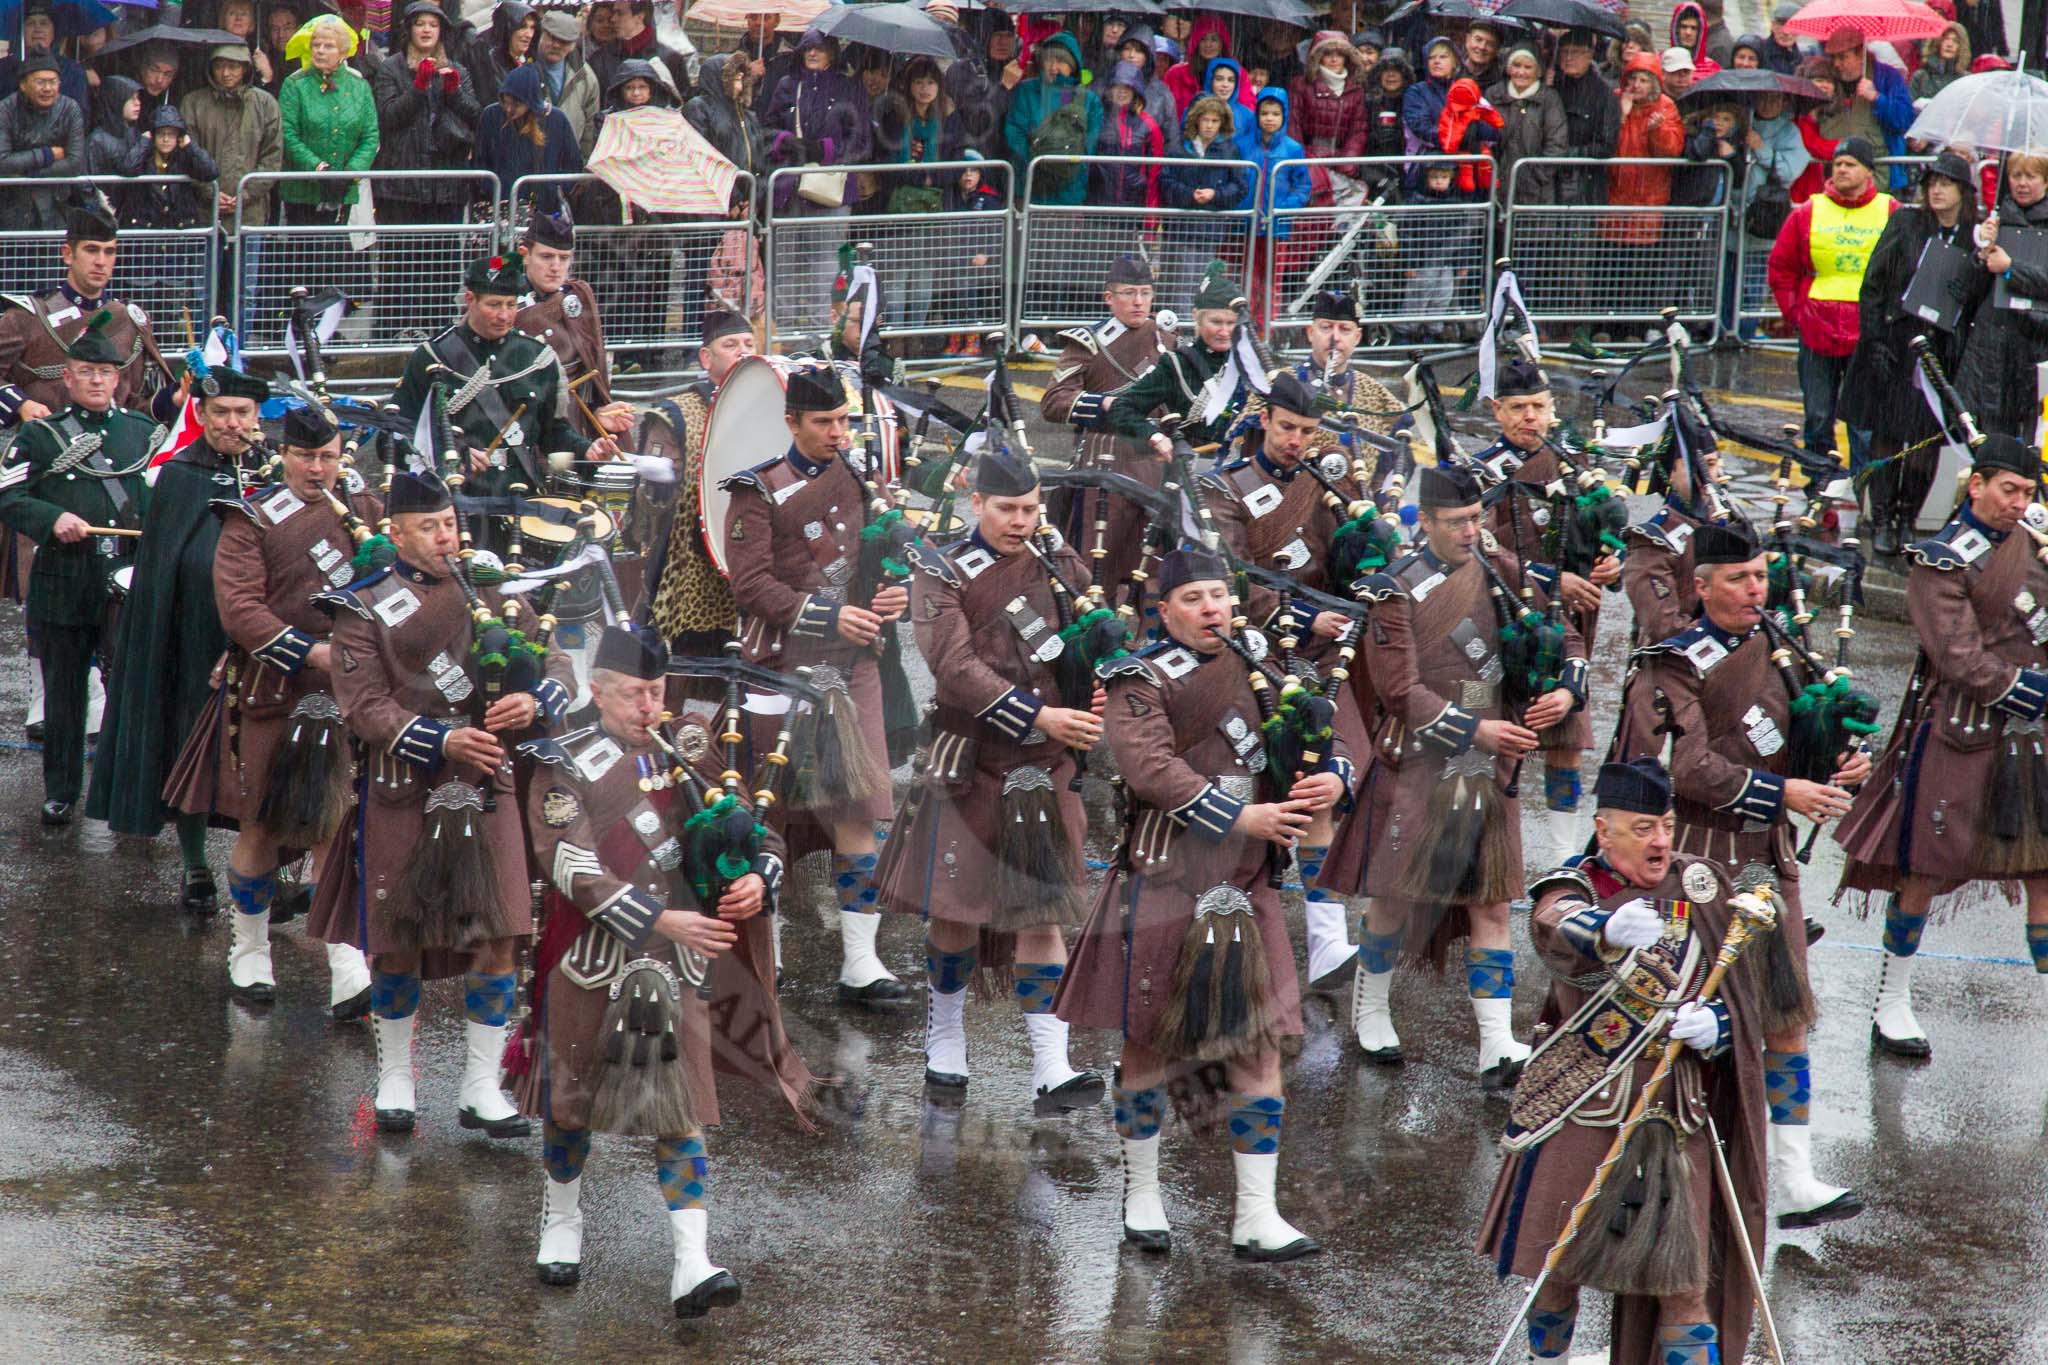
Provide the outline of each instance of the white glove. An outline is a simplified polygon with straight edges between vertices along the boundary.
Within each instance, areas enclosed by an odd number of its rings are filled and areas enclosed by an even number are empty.
[[[1639,897],[1624,903],[1610,913],[1601,935],[1611,947],[1624,950],[1644,948],[1656,942],[1662,933],[1662,920],[1648,900]]]
[[[1673,1016],[1670,1032],[1671,1037],[1704,1054],[1712,1051],[1719,1041],[1720,1029],[1718,1018],[1713,1010],[1689,1000],[1678,1007]]]
[[[666,455],[635,455],[632,460],[637,476],[645,482],[666,485],[676,482],[676,473],[674,465]]]

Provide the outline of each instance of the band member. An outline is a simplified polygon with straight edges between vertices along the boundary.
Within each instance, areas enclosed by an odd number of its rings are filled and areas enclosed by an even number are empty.
[[[1502,436],[1475,457],[1496,481],[1511,482],[1515,489],[1494,505],[1490,528],[1496,539],[1526,564],[1554,557],[1545,551],[1545,535],[1558,513],[1542,490],[1565,474],[1550,435],[1556,419],[1549,381],[1541,368],[1517,357],[1501,365],[1490,405]],[[1580,761],[1592,738],[1590,716],[1581,709],[1557,732],[1543,736],[1546,805],[1555,812],[1576,812],[1581,792]],[[1620,581],[1621,560],[1611,549],[1597,556],[1586,576],[1570,571],[1560,573],[1556,591],[1590,653],[1596,635],[1602,589]]]
[[[643,531],[639,552],[653,560],[648,573],[649,619],[674,652],[715,655],[733,635],[738,617],[730,585],[706,552],[700,495],[705,436],[712,400],[737,362],[757,352],[755,332],[744,316],[726,311],[706,312],[698,359],[706,377],[656,406],[669,434],[669,452],[677,477],[664,485],[643,479],[636,492],[632,523]]]
[[[1553,612],[1537,580],[1487,532],[1478,481],[1466,466],[1423,468],[1418,481],[1420,544],[1359,589],[1373,605],[1365,652],[1370,683],[1380,707],[1373,760],[1354,820],[1365,819],[1364,891],[1371,899],[1359,947],[1352,1020],[1360,1046],[1375,1063],[1399,1064],[1405,1059],[1388,1003],[1393,970],[1404,954],[1441,971],[1452,943],[1467,936],[1466,985],[1479,1030],[1478,1076],[1487,1088],[1511,1085],[1530,1052],[1512,1033],[1513,964],[1507,902],[1521,894],[1523,878],[1518,782],[1522,762],[1537,744],[1537,732],[1566,720],[1585,701],[1586,661],[1577,633]],[[1533,661],[1518,654],[1520,643],[1547,638],[1549,657]],[[1509,671],[1521,674],[1526,706],[1511,704]],[[1508,584],[1527,587],[1526,608],[1510,600]]]
[[[1977,882],[2022,882],[2026,896],[2025,935],[2036,970],[2048,974],[2048,814],[2035,783],[2044,762],[2038,737],[2048,690],[2048,577],[2034,536],[2021,530],[2037,484],[2038,453],[2010,436],[1994,433],[1977,446],[1964,504],[1941,531],[1912,547],[1907,607],[1920,641],[1919,659],[1888,746],[1836,835],[1849,856],[1842,888],[1887,896],[1883,964],[1871,1035],[1873,1048],[1905,1057],[1930,1057],[1932,1047],[1912,1011],[1910,974],[1933,901]]]
[[[829,762],[812,764],[813,781],[801,783],[776,824],[797,858],[818,847],[830,847],[843,942],[837,997],[844,1003],[871,1006],[901,1004],[910,994],[875,954],[878,929],[875,825],[892,815],[879,658],[883,637],[908,607],[907,587],[880,587],[865,606],[850,599],[869,497],[847,462],[849,403],[837,371],[822,366],[797,369],[788,377],[785,420],[792,439],[786,455],[721,482],[732,497],[725,546],[746,660],[782,671],[811,667],[813,681],[835,695],[819,725]],[[766,751],[780,722],[770,716],[753,721],[754,748]]]
[[[676,754],[711,753],[711,738],[701,718],[687,718],[672,751],[652,730],[661,719],[667,651],[652,637],[608,626],[597,644],[591,682],[598,723],[520,748],[539,761],[525,813],[539,864],[550,877],[547,919],[535,962],[536,999],[513,1055],[522,1112],[542,1118],[545,1191],[537,1264],[542,1283],[571,1286],[579,1281],[582,1243],[581,1180],[593,1132],[653,1137],[655,1161],[675,1241],[670,1294],[677,1317],[692,1318],[740,1300],[740,1283],[707,1257],[709,1167],[703,1129],[720,1121],[713,1064],[780,1085],[801,1114],[814,1080],[789,1046],[774,997],[772,950],[763,916],[783,880],[782,844],[773,834],[703,907],[674,892],[687,820],[707,806],[672,768]],[[717,790],[717,773],[697,774]]]
[[[1731,971],[1708,1002],[1698,997],[1731,922],[1726,886],[1709,863],[1672,853],[1675,825],[1669,776],[1655,759],[1602,766],[1596,786],[1595,853],[1574,858],[1536,882],[1530,934],[1553,979],[1540,1018],[1548,1035],[1525,1069],[1503,1143],[1507,1153],[1478,1243],[1504,1276],[1537,1277],[1663,1052],[1666,1034],[1686,1046],[1567,1250],[1530,1308],[1527,1324],[1530,1357],[1547,1360],[1569,1356],[1582,1287],[1616,1294],[1609,1359],[1617,1365],[1689,1365],[1738,1358],[1749,1338],[1755,1293],[1742,1268],[1738,1237],[1761,1255],[1764,1233],[1765,1084],[1759,1058],[1759,1024],[1747,977]],[[1731,1208],[1716,1177],[1716,1161],[1726,1159],[1738,1205]]]
[[[1664,504],[1652,516],[1627,528],[1623,535],[1626,551],[1622,559],[1621,587],[1633,610],[1632,643],[1638,645],[1666,639],[1688,627],[1699,613],[1692,539],[1701,526],[1722,523],[1705,489],[1695,490],[1687,461],[1674,458]],[[1709,480],[1720,477],[1719,451],[1708,449],[1702,455],[1703,472]]]
[[[103,310],[112,315],[100,328],[114,352],[121,373],[114,401],[121,408],[146,407],[156,420],[168,422],[184,402],[153,336],[149,318],[139,305],[120,302],[107,292],[118,260],[117,219],[105,196],[94,194],[90,200],[66,208],[64,241],[59,249],[65,276],[54,289],[40,295],[0,295],[0,403],[0,424],[13,425],[50,415],[71,401],[61,376],[71,346],[85,329],[87,321]]]
[[[465,973],[466,1051],[458,1099],[458,1124],[494,1137],[524,1137],[530,1127],[497,1088],[498,1065],[515,990],[514,941],[531,930],[525,843],[506,746],[541,717],[558,724],[569,696],[559,674],[488,701],[470,662],[474,623],[463,585],[450,575],[449,562],[459,546],[455,511],[447,489],[435,475],[400,472],[391,481],[387,511],[396,563],[316,600],[334,611],[332,678],[341,712],[362,753],[354,819],[345,822],[325,851],[307,929],[316,938],[357,947],[372,957],[371,1012],[377,1048],[376,1125],[383,1132],[411,1131],[416,1111],[412,1050],[422,981]],[[549,669],[561,667],[560,651],[550,651]]]
[[[142,475],[161,430],[144,415],[120,409],[113,400],[121,381],[121,354],[105,332],[111,315],[103,311],[92,318],[68,348],[61,381],[69,402],[58,411],[27,422],[0,467],[0,521],[38,546],[29,577],[25,620],[35,637],[50,690],[43,740],[44,825],[68,825],[83,785],[88,683],[93,668],[104,656],[112,574],[130,559],[131,540],[104,532],[137,526],[146,495]]]
[[[584,437],[566,417],[561,365],[551,348],[515,327],[529,282],[518,257],[492,257],[472,261],[464,276],[463,319],[414,351],[406,362],[394,400],[405,422],[416,423],[435,383],[442,383],[447,415],[469,447],[464,489],[474,495],[500,495],[517,483],[537,492],[545,486],[549,455],[560,452],[600,459],[617,455],[617,446],[608,435]]]
[[[223,520],[213,562],[215,599],[229,645],[216,666],[215,698],[190,733],[167,786],[166,801],[186,815],[232,820],[239,830],[227,862],[234,935],[227,963],[230,988],[241,999],[262,1005],[274,1001],[276,988],[269,936],[279,868],[327,845],[349,813],[351,768],[347,737],[334,694],[330,614],[314,602],[314,595],[347,586],[356,575],[351,556],[381,515],[375,496],[342,487],[341,436],[331,413],[317,405],[292,408],[284,422],[279,482],[214,503]],[[355,945],[327,944],[331,1015],[351,1022],[369,1014],[369,965]]]
[[[1348,598],[1357,571],[1331,566],[1331,548],[1347,518],[1342,506],[1332,508],[1324,485],[1301,468],[1321,435],[1321,413],[1315,392],[1291,371],[1274,378],[1253,429],[1262,435],[1257,452],[1225,465],[1204,480],[1204,494],[1226,547],[1241,560],[1287,574],[1305,587]],[[1308,970],[1312,990],[1338,988],[1356,962],[1340,891],[1321,882],[1333,841],[1332,814],[1320,815],[1298,846],[1298,855],[1307,908]],[[1339,640],[1358,648],[1352,617],[1283,600],[1267,587],[1255,585],[1248,591],[1247,615],[1270,636],[1300,641],[1298,653],[1324,676],[1338,666]],[[1335,723],[1349,753],[1366,753],[1370,739],[1354,690],[1346,686],[1338,693]],[[1339,500],[1347,506],[1364,496],[1359,485],[1347,471],[1330,479]],[[1361,879],[1331,870],[1336,888],[1357,892]]]
[[[529,290],[520,297],[514,325],[518,331],[551,347],[561,364],[559,402],[567,405],[567,422],[581,437],[623,437],[633,430],[632,407],[612,400],[610,386],[609,361],[596,296],[587,282],[574,277],[574,227],[565,208],[559,214],[535,211],[524,238],[521,254]],[[592,427],[592,415],[602,429]]]
[[[1104,665],[1106,735],[1131,799],[1123,840],[1081,935],[1055,1011],[1072,1025],[1122,1031],[1124,1042],[1113,1103],[1124,1163],[1123,1240],[1144,1250],[1163,1253],[1171,1241],[1158,1187],[1159,1138],[1170,1082],[1178,1104],[1201,1119],[1226,1106],[1237,1183],[1231,1242],[1237,1258],[1286,1262],[1321,1249],[1279,1215],[1273,1201],[1283,1116],[1281,1042],[1302,1032],[1299,983],[1276,884],[1286,857],[1315,820],[1346,796],[1353,770],[1339,740],[1331,768],[1291,782],[1266,767],[1258,700],[1245,664],[1226,642],[1232,617],[1226,564],[1207,550],[1180,549],[1161,562],[1161,640],[1147,649]]]
[[[266,383],[221,365],[202,380],[197,412],[203,435],[157,467],[138,546],[133,584],[119,616],[107,705],[87,796],[86,813],[119,833],[154,838],[167,820],[175,820],[183,868],[182,907],[191,914],[214,913],[218,894],[206,858],[207,814],[178,814],[162,799],[167,780],[183,745],[213,696],[212,670],[227,646],[214,593],[213,566],[221,525],[211,506],[215,499],[236,497],[259,476],[260,404],[270,393]]]
[[[1175,343],[1170,333],[1163,333],[1153,319],[1154,279],[1146,260],[1125,254],[1112,263],[1102,296],[1111,316],[1092,327],[1078,327],[1059,334],[1066,343],[1041,401],[1041,415],[1048,423],[1074,425],[1079,432],[1073,467],[1106,469],[1157,487],[1162,481],[1162,466],[1135,440],[1110,434],[1101,423],[1108,396],[1143,377]],[[1061,527],[1070,545],[1088,548],[1093,577],[1107,587],[1124,584],[1142,552],[1143,510],[1103,489],[1050,500],[1049,518]],[[1102,520],[1099,536],[1093,525]]]
[[[1406,415],[1405,408],[1390,391],[1369,376],[1351,368],[1351,360],[1363,333],[1352,294],[1337,290],[1321,290],[1313,297],[1311,320],[1305,331],[1311,354],[1289,370],[1317,396],[1320,414],[1327,416],[1311,447],[1314,455],[1349,444],[1343,440],[1343,429],[1352,423],[1385,435]],[[1246,399],[1237,426],[1250,428],[1245,433],[1245,454],[1255,452],[1261,439],[1247,419],[1257,414],[1269,400],[1254,394]]]
[[[1230,279],[1227,265],[1220,261],[1211,263],[1193,300],[1196,344],[1166,351],[1155,366],[1123,390],[1102,396],[1100,406],[1084,413],[1085,421],[1070,412],[1070,419],[1085,430],[1099,431],[1147,446],[1161,457],[1171,454],[1172,444],[1152,415],[1158,413],[1176,419],[1177,434],[1193,446],[1220,440],[1251,386],[1233,361],[1233,343],[1239,317],[1235,306],[1242,292]]]
[[[1066,706],[1056,666],[1059,655],[1082,644],[1058,637],[1088,579],[1080,557],[1041,528],[1040,479],[1028,456],[988,449],[976,461],[971,498],[975,530],[945,549],[915,548],[911,611],[920,653],[930,667],[937,691],[924,780],[893,829],[880,879],[884,907],[927,917],[927,1085],[964,1089],[969,1077],[964,1015],[967,987],[978,965],[994,973],[1010,967],[1033,1054],[1033,1090],[1040,1108],[1064,1110],[1092,1106],[1103,1096],[1103,1078],[1068,1064],[1068,1025],[1050,1011],[1068,960],[1062,929],[1080,921],[1086,815],[1079,793],[1079,762],[1101,737],[1103,692],[1095,687],[1087,710]],[[1051,574],[1060,574],[1066,607],[1057,602]]]
[[[1624,694],[1619,757],[1659,753],[1670,738],[1678,853],[1710,862],[1734,882],[1753,864],[1777,880],[1782,906],[1779,924],[1755,959],[1770,968],[1767,986],[1758,993],[1766,1087],[1770,1097],[1769,1153],[1782,1227],[1801,1227],[1853,1217],[1863,1206],[1855,1192],[1824,1184],[1813,1174],[1809,1109],[1811,1070],[1805,1037],[1816,1010],[1807,975],[1807,944],[1791,816],[1820,820],[1838,817],[1850,810],[1850,791],[1870,774],[1868,755],[1844,752],[1830,782],[1789,776],[1792,689],[1773,663],[1771,638],[1761,629],[1769,577],[1763,551],[1746,525],[1701,526],[1692,539],[1702,616],[1685,631],[1636,652]]]

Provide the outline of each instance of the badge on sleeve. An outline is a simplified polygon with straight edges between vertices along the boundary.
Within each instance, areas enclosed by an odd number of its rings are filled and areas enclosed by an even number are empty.
[[[562,309],[564,316],[572,320],[580,317],[583,311],[583,306],[579,297],[574,291],[564,291],[562,305]]]
[[[542,817],[544,824],[551,828],[565,828],[574,823],[580,813],[580,804],[575,794],[566,788],[556,787],[548,790],[543,796]]]

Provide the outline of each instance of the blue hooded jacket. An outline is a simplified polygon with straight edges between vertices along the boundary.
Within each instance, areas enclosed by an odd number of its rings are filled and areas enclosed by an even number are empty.
[[[1253,122],[1250,92],[1245,89],[1243,68],[1237,61],[1227,56],[1219,56],[1210,60],[1204,70],[1201,89],[1196,93],[1196,98],[1212,94],[1213,77],[1218,67],[1231,69],[1236,80],[1232,96],[1227,101],[1233,122],[1229,135],[1233,141],[1243,138]]]
[[[1291,232],[1291,221],[1284,218],[1274,225],[1270,217],[1275,209],[1285,210],[1307,206],[1313,187],[1308,169],[1298,164],[1280,168],[1280,162],[1298,161],[1305,155],[1302,145],[1286,133],[1291,106],[1286,91],[1276,86],[1267,86],[1258,92],[1257,102],[1278,101],[1282,111],[1281,130],[1267,137],[1258,126],[1255,113],[1246,134],[1238,140],[1238,157],[1258,164],[1258,187],[1259,231],[1271,231],[1276,240],[1287,240]]]

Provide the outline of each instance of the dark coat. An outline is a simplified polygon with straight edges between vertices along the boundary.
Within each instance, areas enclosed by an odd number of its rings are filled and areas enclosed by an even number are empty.
[[[1532,167],[1520,177],[1519,186],[1513,173],[1515,164],[1524,158],[1566,155],[1567,131],[1563,103],[1554,89],[1540,83],[1528,98],[1516,99],[1505,80],[1488,89],[1486,96],[1505,120],[1497,150],[1499,184],[1521,203],[1544,204],[1555,202],[1557,167]]]
[[[213,219],[213,185],[220,173],[215,159],[195,143],[174,150],[165,167],[159,170],[152,145],[146,140],[132,151],[122,173],[132,177],[167,175],[187,177],[183,183],[138,185],[121,191],[121,220],[122,226],[155,229],[178,229],[210,225]]]
[[[1559,74],[1554,85],[1565,115],[1565,155],[1573,157],[1605,158],[1614,154],[1618,142],[1621,122],[1618,98],[1599,69],[1591,68],[1578,80]],[[1596,165],[1579,168],[1559,168],[1555,202],[1562,204],[1597,204],[1606,202],[1605,169]]]
[[[2038,415],[2036,366],[2048,357],[2048,313],[1995,307],[1992,276],[1981,267],[1973,272],[1973,286],[1966,314],[1971,320],[1963,355],[1955,376],[1962,398],[1984,433],[2003,432],[2031,441]],[[1999,205],[2000,223],[2039,229],[2048,226],[2048,198],[2024,210],[2008,198]],[[2016,261],[2009,275],[2012,291],[2024,297],[2048,300],[2048,276]]]
[[[1914,380],[1915,364],[1907,347],[1914,336],[1926,335],[1943,367],[1952,373],[1963,348],[1958,334],[1941,331],[1903,310],[1901,299],[1938,224],[1925,208],[1909,207],[1893,212],[1868,261],[1859,296],[1859,341],[1842,388],[1840,414],[1851,427],[1870,430],[1878,437],[1909,446],[1937,432],[1932,414]],[[1970,247],[1969,224],[1959,224],[1952,237],[1966,250]]]
[[[127,123],[121,113],[128,98],[140,89],[139,83],[127,77],[112,75],[104,78],[99,98],[95,105],[94,123],[88,134],[86,149],[86,171],[92,175],[117,175],[125,173],[125,168],[134,150],[146,140],[137,125]]]
[[[496,173],[503,193],[509,194],[516,180],[527,175],[571,175],[581,173],[585,163],[572,124],[559,108],[546,107],[537,69],[529,65],[517,69],[508,77],[503,93],[518,99],[527,92],[535,97],[527,102],[532,117],[543,122],[543,143],[536,146],[523,128],[508,123],[501,103],[484,110],[476,131],[474,167]]]
[[[378,67],[372,84],[380,121],[380,143],[374,169],[393,171],[443,170],[462,165],[478,134],[481,107],[466,69],[450,63],[462,75],[455,93],[446,93],[437,74],[423,93],[415,84],[416,67],[401,50],[386,59]],[[440,205],[463,204],[476,195],[473,183],[459,177],[405,182],[402,195],[398,186],[376,186],[376,198]]]

